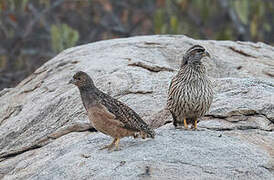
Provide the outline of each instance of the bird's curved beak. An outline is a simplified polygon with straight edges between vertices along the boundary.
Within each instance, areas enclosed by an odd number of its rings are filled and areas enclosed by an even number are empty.
[[[75,84],[76,82],[77,81],[73,78],[67,83],[70,84]]]
[[[203,53],[203,57],[207,57],[211,58],[210,54],[206,51]]]

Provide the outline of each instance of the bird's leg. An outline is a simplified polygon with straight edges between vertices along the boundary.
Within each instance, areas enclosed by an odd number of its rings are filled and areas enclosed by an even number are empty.
[[[188,129],[188,125],[186,121],[186,118],[184,118],[184,125],[185,129]]]
[[[114,147],[116,140],[117,142],[117,137],[116,139],[115,137],[111,144],[105,146],[99,149],[102,150],[108,148],[108,150],[110,150]]]
[[[198,122],[197,117],[194,122],[194,130],[197,130],[197,120]]]
[[[195,119],[194,120],[194,124],[192,124],[191,129],[193,129],[194,131],[197,130],[195,131],[199,130],[197,128],[197,122],[198,122],[197,118]]]
[[[117,138],[115,142],[115,151],[119,151],[120,150],[119,147],[120,138]]]

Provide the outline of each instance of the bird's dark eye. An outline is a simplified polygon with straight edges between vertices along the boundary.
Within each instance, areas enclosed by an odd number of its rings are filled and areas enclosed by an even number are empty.
[[[78,76],[77,80],[81,80],[80,76],[79,78]]]

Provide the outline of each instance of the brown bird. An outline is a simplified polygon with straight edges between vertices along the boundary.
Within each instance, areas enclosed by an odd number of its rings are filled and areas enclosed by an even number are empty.
[[[192,128],[197,129],[198,118],[204,116],[209,109],[213,99],[213,88],[211,82],[206,74],[206,69],[202,62],[202,58],[206,56],[210,58],[209,53],[201,45],[195,45],[188,49],[183,57],[180,69],[176,76],[172,80],[170,84],[168,95],[167,106],[172,115],[173,119],[173,123],[175,127],[181,127],[183,124],[186,129],[188,129],[188,123],[192,124]]]
[[[87,73],[79,71],[73,77],[70,82],[78,87],[81,97],[83,104],[88,114],[89,119],[94,128],[99,131],[114,138],[113,142],[110,144],[100,149],[108,148],[110,150],[115,146],[115,150],[119,150],[119,143],[121,138],[128,136],[133,136],[134,138],[140,135],[144,138],[149,137],[154,138],[155,133],[142,119],[139,115],[125,104],[106,94],[101,91],[95,86],[93,81]]]

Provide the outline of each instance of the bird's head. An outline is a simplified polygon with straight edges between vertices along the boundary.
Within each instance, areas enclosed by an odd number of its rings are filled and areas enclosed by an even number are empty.
[[[70,83],[76,85],[77,87],[81,89],[81,88],[90,87],[94,87],[94,85],[93,81],[88,74],[82,71],[78,71],[80,72],[75,73],[72,78],[69,82]]]
[[[210,59],[210,55],[205,49],[205,48],[199,45],[195,45],[193,46],[187,50],[183,58],[182,65],[182,66],[185,65],[195,65],[193,66],[200,65],[201,63],[201,59],[204,57],[209,57]]]

